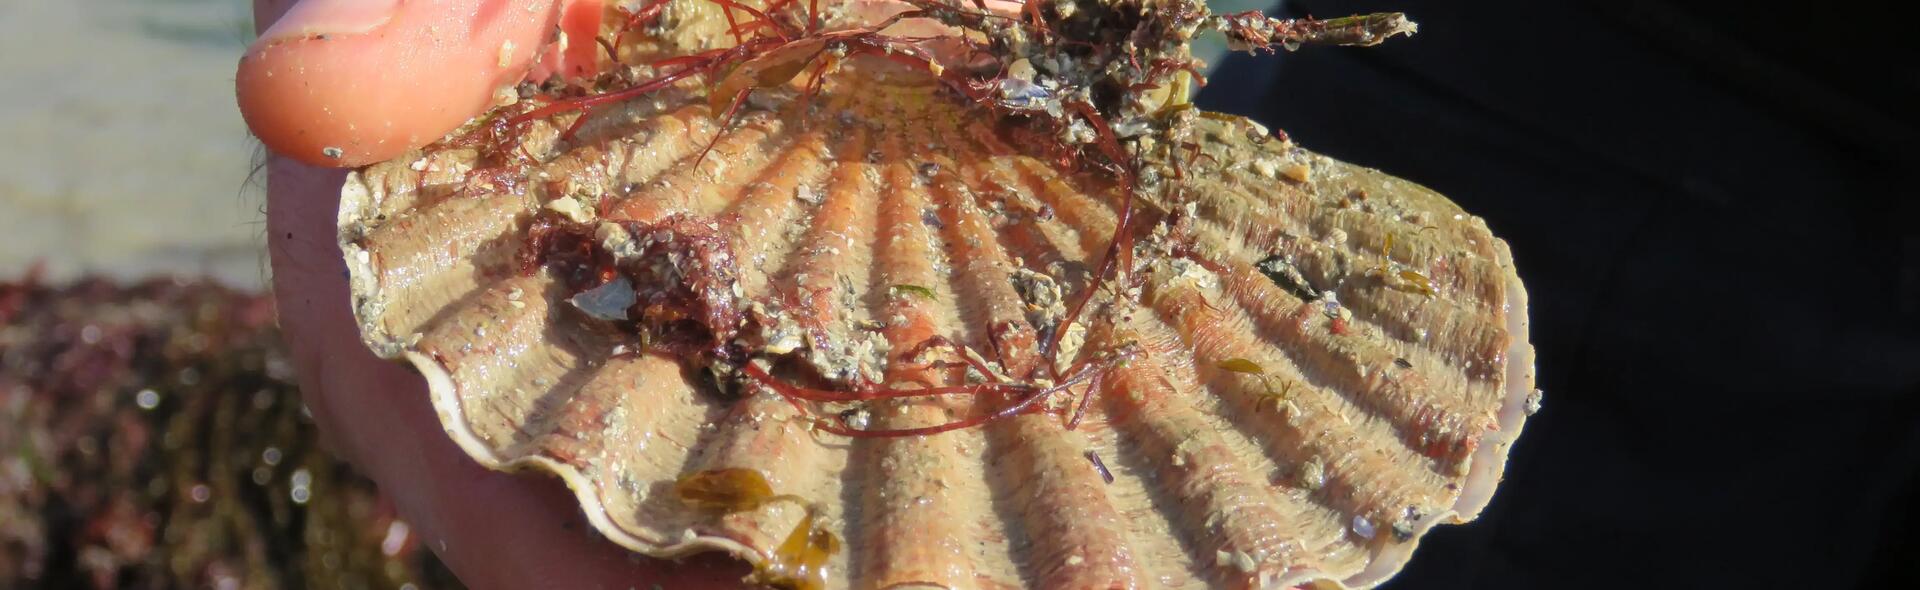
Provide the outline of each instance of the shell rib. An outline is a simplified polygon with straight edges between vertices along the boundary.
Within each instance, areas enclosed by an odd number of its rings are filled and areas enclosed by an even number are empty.
[[[1029,151],[1014,125],[934,93],[926,75],[885,63],[844,72],[809,102],[790,91],[759,92],[737,126],[723,132],[701,94],[677,90],[598,110],[571,141],[558,138],[572,116],[534,123],[525,144],[541,163],[507,191],[468,178],[476,150],[438,147],[350,175],[339,219],[358,319],[371,349],[419,368],[450,436],[489,468],[550,471],[574,490],[596,528],[619,545],[656,557],[719,549],[764,565],[805,515],[801,502],[774,502],[724,514],[695,510],[673,492],[676,481],[704,471],[755,469],[779,492],[814,503],[821,526],[846,543],[826,564],[828,588],[1372,587],[1399,570],[1430,526],[1473,519],[1488,502],[1533,392],[1525,294],[1506,247],[1480,221],[1428,189],[1274,140],[1248,121],[1201,117],[1174,191],[1142,191],[1133,266],[1074,326],[1058,326],[1065,305],[1086,287],[1116,227],[1121,197],[1112,180],[1091,170],[1069,172]],[[732,254],[733,303],[756,319],[748,351],[803,364],[836,385],[865,376],[884,383],[964,384],[962,373],[906,358],[935,336],[965,347],[998,371],[1031,373],[1046,361],[1039,344],[1063,328],[1083,359],[1129,347],[1138,354],[1103,374],[1084,423],[1068,430],[1063,411],[1024,414],[945,434],[864,440],[827,434],[769,387],[736,376],[713,378],[683,358],[638,347],[611,322],[589,313],[552,268],[525,272],[518,262],[538,215],[564,215],[602,226],[598,239],[647,243],[708,232]],[[943,424],[990,402],[956,395],[833,406],[866,415],[869,429]],[[693,228],[620,236],[609,220]],[[1058,398],[1055,411],[1089,393],[1083,385]]]

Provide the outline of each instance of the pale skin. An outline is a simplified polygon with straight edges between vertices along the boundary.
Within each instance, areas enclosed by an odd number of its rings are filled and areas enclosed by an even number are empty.
[[[308,406],[331,447],[380,484],[418,534],[471,588],[737,588],[748,567],[730,559],[711,555],[680,562],[642,558],[594,534],[571,493],[556,478],[490,472],[471,461],[441,430],[420,377],[405,367],[376,358],[362,345],[348,305],[347,283],[334,225],[344,167],[380,161],[437,138],[485,108],[493,89],[526,76],[558,13],[549,0],[305,0],[281,28],[267,28],[297,4],[292,0],[255,0],[256,21],[265,34],[247,53],[236,76],[241,109],[254,133],[274,152],[268,162],[268,234],[274,292]],[[502,60],[501,46],[509,40],[522,49]]]

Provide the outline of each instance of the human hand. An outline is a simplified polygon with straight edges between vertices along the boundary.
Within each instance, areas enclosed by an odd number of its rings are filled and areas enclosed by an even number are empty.
[[[565,1],[564,12],[548,0],[302,0],[255,0],[256,20],[261,28],[280,20],[245,54],[236,78],[242,111],[253,131],[275,152],[268,162],[268,239],[280,320],[298,366],[307,405],[333,448],[380,484],[423,540],[468,585],[477,588],[706,588],[739,586],[746,566],[723,557],[711,556],[678,563],[639,557],[593,533],[571,493],[555,478],[501,474],[481,468],[454,445],[442,431],[422,379],[410,370],[375,357],[363,346],[349,306],[347,279],[336,239],[335,219],[344,171],[310,165],[353,166],[383,160],[433,140],[486,108],[493,88],[518,82],[533,66],[535,51],[560,19],[576,27],[582,6],[593,15],[586,34],[598,27],[598,0]],[[548,66],[568,67],[569,60],[549,54]],[[506,42],[522,50],[501,51]]]

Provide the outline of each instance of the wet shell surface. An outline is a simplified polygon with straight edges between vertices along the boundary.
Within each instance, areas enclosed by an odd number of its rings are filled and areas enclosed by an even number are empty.
[[[1407,181],[1317,155],[1234,117],[1196,116],[1180,162],[1144,166],[1130,256],[1076,322],[1062,326],[1067,307],[1088,287],[1114,235],[1123,199],[1111,172],[1062,166],[1012,124],[933,91],[925,72],[876,60],[847,69],[810,99],[791,89],[759,92],[724,133],[703,93],[681,88],[595,111],[572,139],[561,139],[571,115],[532,124],[523,146],[540,164],[518,179],[476,178],[477,148],[437,147],[352,173],[338,218],[358,321],[373,351],[417,366],[450,437],[487,467],[552,472],[566,481],[599,531],[621,546],[656,557],[722,550],[758,565],[764,584],[834,588],[1372,587],[1398,571],[1430,527],[1473,519],[1489,501],[1534,391],[1524,292],[1505,244],[1443,196]],[[1059,370],[1079,359],[1105,368],[1021,414],[946,433],[865,439],[826,433],[821,424],[885,430],[938,425],[1006,406],[1016,395],[957,394],[847,403],[794,403],[739,369],[746,364],[816,388],[954,386],[1048,373],[1043,346],[1063,329]],[[727,322],[729,344],[749,358],[729,370],[637,338],[631,326],[657,314],[648,294],[690,294]],[[531,251],[571,237],[613,272],[529,261]],[[1090,393],[1084,421],[1069,429],[1070,416]],[[735,492],[753,497],[730,505],[712,498]]]

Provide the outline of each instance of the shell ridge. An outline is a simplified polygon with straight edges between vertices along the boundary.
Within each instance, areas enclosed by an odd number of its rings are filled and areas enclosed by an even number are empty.
[[[989,513],[959,511],[954,504],[957,495],[944,489],[965,475],[958,464],[966,455],[953,447],[972,435],[964,431],[938,435],[877,440],[872,445],[878,476],[861,501],[873,525],[867,532],[864,544],[875,552],[862,575],[878,587],[920,584],[950,588],[972,587],[985,569],[972,548],[981,545],[972,523],[959,515]],[[899,137],[889,135],[880,147],[887,186],[881,193],[874,271],[879,285],[928,284],[933,274],[928,231],[920,218],[925,204],[903,160],[904,147]],[[919,297],[888,296],[880,312],[887,324],[883,331],[893,351],[886,370],[886,382],[943,384],[937,371],[903,362],[906,354],[939,330],[931,302]],[[905,428],[938,424],[950,419],[952,411],[933,399],[878,404],[872,419],[881,428]]]
[[[871,320],[869,305],[862,305],[878,279],[869,275],[856,282],[845,270],[865,268],[871,273],[876,221],[874,217],[880,189],[863,159],[871,140],[865,132],[856,130],[846,144],[839,146],[827,177],[826,193],[813,208],[800,244],[783,259],[775,281],[781,290],[774,297],[794,296],[796,306],[786,311],[790,323],[796,324],[806,351],[806,360],[822,375],[839,381],[872,380],[884,366],[886,350],[875,347],[872,333],[858,328]]]
[[[738,156],[742,152],[760,145],[771,137],[781,135],[780,130],[770,128],[772,119],[754,116],[733,129],[721,129],[715,124],[717,136],[708,150],[706,141],[695,140],[693,148],[678,155],[674,162],[612,203],[606,216],[612,219],[655,222],[675,214],[701,213],[713,185],[723,183],[731,189],[743,183],[734,179],[759,167],[735,164],[757,164],[757,159]]]
[[[1464,317],[1481,318],[1486,314],[1461,307],[1445,289],[1435,294],[1439,299],[1427,300],[1421,295],[1401,292],[1378,285],[1378,279],[1355,281],[1344,280],[1350,267],[1375,268],[1386,263],[1382,258],[1365,256],[1364,251],[1348,260],[1339,259],[1328,261],[1323,253],[1327,246],[1318,239],[1301,239],[1307,228],[1299,228],[1290,236],[1277,230],[1289,216],[1254,210],[1230,212],[1215,202],[1212,216],[1221,219],[1239,219],[1241,223],[1229,224],[1223,231],[1229,235],[1237,234],[1248,243],[1273,243],[1278,246],[1276,254],[1285,256],[1291,263],[1298,264],[1312,276],[1322,277],[1314,285],[1322,290],[1337,284],[1336,292],[1358,319],[1378,325],[1387,333],[1409,343],[1417,344],[1423,341],[1437,341],[1444,345],[1457,340],[1443,337],[1455,330],[1440,322]],[[1463,347],[1441,350],[1451,365],[1485,356],[1473,354],[1486,351],[1489,346],[1469,344]],[[1419,306],[1400,305],[1386,306],[1375,300],[1376,296],[1402,302],[1417,301]],[[1468,313],[1432,313],[1428,309],[1466,309]],[[1411,314],[1395,314],[1394,310],[1410,308],[1414,310]],[[1474,342],[1484,342],[1489,338],[1499,338],[1496,333]],[[1338,234],[1314,230],[1323,236]],[[1429,339],[1421,334],[1443,336]],[[1202,179],[1201,183],[1216,182]]]
[[[1020,518],[1003,520],[1021,531],[1007,545],[1034,547],[1012,557],[1030,587],[1142,587],[1135,568],[1135,553],[1127,533],[1116,526],[1121,519],[1085,457],[1090,448],[1078,433],[1066,430],[1049,414],[1022,416],[986,426],[989,450],[983,454],[987,479],[997,484],[996,508],[1009,505]],[[974,329],[971,339],[979,349],[997,351],[1003,370],[1018,378],[1042,366],[1034,330],[1022,313],[1020,299],[1011,282],[1009,254],[995,236],[974,198],[975,192],[961,177],[958,164],[936,153],[937,172],[935,186],[943,188],[940,208],[947,242],[954,248],[955,272],[971,275],[957,282],[960,296],[980,303],[962,316]],[[1010,458],[1005,464],[990,460],[995,457]],[[1013,472],[1012,476],[997,475],[1002,468]]]
[[[1298,418],[1291,410],[1284,416],[1279,409],[1263,410],[1257,400],[1265,391],[1254,392],[1220,380],[1231,377],[1218,370],[1211,379],[1190,368],[1181,368],[1175,373],[1187,373],[1182,379],[1197,382],[1201,392],[1209,392],[1219,406],[1217,412],[1230,430],[1256,443],[1255,456],[1294,475],[1288,486],[1300,485],[1306,492],[1304,500],[1339,516],[1338,528],[1321,533],[1333,535],[1335,549],[1349,543],[1370,556],[1374,539],[1362,539],[1344,528],[1354,517],[1375,518],[1382,510],[1379,506],[1400,503],[1395,500],[1381,500],[1401,495],[1410,487],[1401,482],[1354,477],[1359,472],[1379,472],[1388,480],[1392,470],[1364,468],[1366,452],[1342,454],[1333,450],[1331,444],[1341,442],[1339,434],[1324,429],[1327,419]],[[1184,332],[1157,319],[1138,325],[1143,332],[1171,331],[1174,339],[1190,347],[1194,343],[1183,336]],[[1330,559],[1324,566],[1326,575],[1341,579],[1365,566]],[[1305,484],[1303,478],[1311,478],[1315,483]],[[1320,424],[1317,430],[1308,429],[1313,424]]]
[[[794,233],[805,226],[794,222],[797,216],[812,216],[811,205],[794,197],[796,186],[810,184],[829,170],[819,164],[817,149],[823,149],[824,133],[818,130],[805,131],[780,158],[759,170],[744,196],[730,202],[716,218],[727,221],[725,225],[727,236],[742,262],[740,287],[744,293],[762,293],[780,264],[768,265],[769,259],[785,261],[795,248]]]
[[[1102,206],[1084,197],[1074,199],[1069,195],[1078,196],[1077,192],[1064,187],[1064,180],[1052,175],[1051,170],[1037,165],[1030,160],[1022,159],[1020,163],[1021,171],[1028,182],[1039,185],[1034,193],[1041,196],[1061,218],[1078,221],[1067,225],[1088,228],[1078,232],[1089,251],[1104,244],[1111,231],[1113,214],[1110,208]]]
[[[1231,190],[1202,190],[1202,208],[1210,210],[1217,219],[1238,219],[1226,233],[1239,235],[1252,244],[1271,242],[1280,246],[1279,253],[1304,267],[1311,277],[1345,277],[1347,267],[1381,267],[1387,261],[1366,248],[1380,248],[1386,239],[1385,234],[1369,233],[1365,236],[1355,236],[1341,228],[1290,223],[1292,216],[1265,208],[1257,203],[1223,202],[1223,194],[1231,194]],[[1375,304],[1361,289],[1374,285],[1365,281],[1328,281],[1324,279],[1314,286],[1325,288],[1331,284],[1340,284],[1340,297],[1354,303],[1354,311],[1364,311],[1368,321],[1378,321],[1387,327],[1401,327],[1393,334],[1401,334],[1409,341],[1420,325],[1409,325]],[[1467,309],[1469,317],[1486,317],[1496,302],[1476,302],[1464,308],[1452,295],[1456,288],[1443,288],[1434,292],[1434,300],[1459,309]],[[1340,246],[1356,245],[1349,258],[1329,261],[1318,254],[1325,245],[1320,241],[1328,236],[1347,236],[1337,241]],[[1379,287],[1379,295],[1400,300],[1414,300],[1420,296]],[[1269,194],[1292,194],[1292,187],[1276,186]],[[1195,183],[1228,186],[1222,181],[1199,179]],[[1262,186],[1258,181],[1242,181],[1242,186]],[[1299,238],[1309,233],[1318,234],[1321,238]],[[1216,198],[1205,198],[1211,193]]]
[[[737,401],[713,442],[702,445],[710,451],[697,462],[706,471],[743,467],[760,472],[783,494],[801,493],[802,497],[821,497],[833,494],[818,463],[833,461],[825,456],[843,451],[817,441],[809,423],[802,427],[803,417],[763,385],[751,384],[746,388],[752,393]],[[753,173],[755,181],[747,185],[748,196],[732,201],[718,217],[737,222],[727,226],[729,240],[745,265],[741,278],[744,292],[761,292],[764,285],[774,281],[765,270],[766,258],[779,259],[785,267],[799,253],[785,231],[803,226],[786,222],[794,216],[808,214],[793,202],[793,185],[812,182],[814,178],[832,171],[818,165],[823,132],[811,129],[786,146],[795,147]],[[761,518],[766,509],[726,515],[700,527],[701,534],[727,536],[757,549],[764,561],[792,528],[794,520],[781,516]],[[821,519],[832,520],[842,507],[823,502]],[[807,168],[796,175],[791,168]],[[784,504],[771,507],[779,512]]]
[[[1023,259],[1029,269],[1042,270],[1052,267],[1055,262],[1069,259],[1074,255],[1063,253],[1058,249],[1072,245],[1054,241],[1042,235],[1041,227],[1054,228],[1061,225],[1037,219],[1007,223],[998,230],[1003,237],[1012,234],[1020,236],[1007,240],[1013,248],[1007,253]],[[1116,555],[1114,561],[1129,564],[1128,576],[1119,581],[1131,587],[1155,587],[1146,580],[1158,580],[1164,582],[1174,573],[1139,562],[1146,546],[1140,542],[1140,529],[1143,521],[1136,515],[1130,518],[1120,518],[1115,511],[1116,517],[1126,524],[1108,535],[1124,540],[1125,562]],[[976,186],[994,186],[994,190],[980,189],[977,194],[995,192],[1018,197],[1018,183],[1008,178],[1002,155],[970,163],[967,167],[976,181]],[[1065,461],[1055,463],[1057,468],[1070,472],[1083,472],[1088,479],[1095,473],[1093,466],[1086,464],[1093,459],[1082,457],[1072,457]],[[1055,560],[1057,564],[1073,567],[1082,567],[1091,562],[1085,557],[1073,555],[1071,551],[1056,550],[1056,554],[1064,554],[1064,560]],[[1108,425],[1117,425],[1122,421],[1093,417],[1083,426],[1090,436]],[[1113,403],[1110,398],[1118,396],[1118,392],[1112,391],[1116,380],[1110,379],[1105,382],[1107,390],[1098,394],[1110,401],[1094,408],[1097,413],[1111,414],[1101,406],[1109,406]],[[1044,416],[1020,418],[1025,421],[1046,420],[1050,430],[1058,430],[1059,426],[1051,418]],[[1094,488],[1100,491],[1102,496],[1111,501],[1113,485],[1102,485]],[[1094,587],[1095,583],[1068,585],[1042,583],[1036,587]],[[1081,443],[1083,452],[1092,453],[1098,451],[1089,443]],[[1127,473],[1113,473],[1118,481],[1126,482]],[[1123,374],[1133,369],[1131,365],[1115,369]],[[1004,452],[1021,453],[1015,447]],[[1164,521],[1169,529],[1175,525],[1170,521]],[[1134,362],[1151,362],[1150,357]],[[974,130],[977,135],[985,130]],[[1043,576],[1041,580],[1053,580]],[[993,428],[1005,428],[997,425]]]
[[[584,171],[585,178],[577,178],[572,174],[560,175],[569,182],[584,185],[570,188],[562,194],[589,195],[612,201],[603,204],[607,209],[617,203],[623,194],[651,184],[684,162],[705,145],[718,128],[707,118],[705,108],[697,100],[670,110],[663,115],[646,119],[631,125],[628,133],[600,138],[584,137],[576,140],[582,145],[560,156],[550,168]],[[607,178],[612,186],[598,186],[589,181]],[[607,118],[616,117],[618,113],[608,113]]]
[[[1158,294],[1153,294],[1148,297],[1162,314],[1173,314],[1167,318],[1174,324],[1183,327],[1179,331],[1200,357],[1208,356],[1205,351],[1223,343],[1210,338],[1196,338],[1197,334],[1211,333],[1217,336],[1230,337],[1247,333],[1241,330],[1210,330],[1206,332],[1198,332],[1221,324],[1221,319],[1206,318],[1204,314],[1195,317],[1191,312],[1195,310],[1214,310],[1213,305],[1200,296],[1190,284],[1174,291],[1179,296],[1166,298]],[[1086,219],[1097,220],[1093,222],[1108,227],[1112,224],[1106,211],[1098,203],[1086,203],[1087,199],[1079,197],[1075,203],[1056,203],[1057,208],[1065,215],[1091,215]],[[1259,407],[1258,402],[1262,397],[1259,392],[1229,385],[1226,390],[1230,393],[1236,391],[1247,391],[1239,396],[1245,411],[1253,411]],[[1387,509],[1379,506],[1383,503],[1377,500],[1363,503],[1362,506],[1373,505],[1373,509],[1361,509],[1362,513],[1374,513],[1368,518],[1376,518]],[[1231,353],[1223,354],[1216,354],[1215,363],[1231,356],[1235,358],[1244,358]],[[1169,301],[1183,301],[1186,303],[1173,307],[1167,306]],[[1412,505],[1404,502],[1389,501],[1384,504]],[[1208,380],[1217,386],[1221,383],[1217,378]],[[1337,474],[1344,469],[1331,469],[1338,480]],[[1286,463],[1286,459],[1276,458],[1279,462]],[[1376,493],[1387,491],[1384,489],[1375,489]],[[1246,400],[1253,400],[1254,404],[1248,405]],[[1405,484],[1398,484],[1388,488],[1400,487]],[[1156,289],[1166,284],[1155,285]],[[1250,428],[1243,423],[1242,428]],[[1188,312],[1179,312],[1182,308]],[[1311,442],[1302,438],[1302,442]],[[1084,208],[1085,213],[1079,212]]]
[[[1320,463],[1317,457],[1273,453],[1277,441],[1241,426],[1248,412],[1242,407],[1227,409],[1234,401],[1211,393],[1210,386],[1189,359],[1161,369],[1170,376],[1164,398],[1152,398],[1134,404],[1163,404],[1164,423],[1155,423],[1156,439],[1170,445],[1167,462],[1177,469],[1191,465],[1197,470],[1207,457],[1194,455],[1195,450],[1209,450],[1217,442],[1232,452],[1235,459],[1222,465],[1235,465],[1235,461],[1257,473],[1288,473],[1288,478],[1276,487],[1307,490],[1298,496],[1279,491],[1276,507],[1287,507],[1308,513],[1331,513],[1338,522],[1353,509],[1330,501],[1326,494],[1312,494],[1326,485],[1325,466],[1317,477],[1309,474],[1309,463]],[[1160,350],[1180,350],[1184,339],[1159,318],[1140,314],[1128,327]],[[1356,544],[1356,540],[1338,528],[1316,531],[1303,524],[1298,541],[1305,546],[1315,538],[1331,538],[1331,544]],[[1250,541],[1247,546],[1221,546],[1213,549],[1213,558],[1225,551],[1233,562],[1233,553],[1259,552],[1261,545]],[[1318,566],[1339,577],[1341,561],[1324,561]],[[1317,556],[1328,551],[1315,545]],[[1259,538],[1250,530],[1245,530],[1249,538]],[[1257,520],[1247,527],[1261,527]],[[1198,559],[1211,557],[1201,552]]]
[[[454,377],[482,386],[469,391],[456,391],[459,413],[482,421],[476,433],[497,452],[510,451],[529,434],[527,423],[536,421],[538,430],[552,426],[537,413],[537,399],[557,392],[564,393],[562,378],[584,365],[572,342],[548,340],[553,319],[549,300],[558,296],[559,284],[539,275],[510,278],[474,292],[447,309],[458,310],[424,329],[419,349],[430,354]]]
[[[1276,402],[1263,381],[1251,375],[1216,368],[1227,359],[1253,357],[1260,346],[1242,336],[1252,330],[1237,329],[1248,323],[1244,315],[1210,307],[1190,286],[1171,293],[1155,293],[1156,307],[1194,351],[1204,380],[1245,412],[1252,412],[1278,427],[1278,432],[1293,431],[1304,437],[1298,442],[1337,463],[1344,457],[1415,467],[1409,470],[1383,469],[1381,474],[1352,483],[1376,499],[1361,501],[1370,518],[1385,515],[1392,505],[1431,504],[1411,501],[1427,494],[1421,493],[1403,500],[1382,501],[1377,498],[1398,495],[1393,489],[1440,489],[1435,472],[1426,466],[1432,461],[1401,445],[1402,438],[1394,433],[1365,428],[1367,421],[1388,422],[1357,408],[1340,393],[1330,393],[1323,387],[1308,387],[1279,393],[1283,399]],[[1328,465],[1329,479],[1345,481],[1347,477],[1337,465]],[[1334,448],[1343,444],[1355,448],[1343,457]],[[1262,407],[1277,404],[1280,411],[1258,412]],[[1276,431],[1244,424],[1243,428]],[[1353,407],[1357,412],[1342,411]]]
[[[1247,243],[1274,243],[1280,247],[1276,253],[1304,262],[1311,272],[1324,278],[1315,286],[1322,289],[1334,284],[1342,298],[1354,302],[1355,311],[1367,311],[1368,319],[1393,325],[1392,317],[1385,308],[1372,304],[1374,294],[1402,301],[1417,301],[1463,311],[1467,317],[1487,317],[1498,300],[1460,300],[1453,295],[1464,290],[1456,288],[1435,289],[1431,296],[1403,292],[1380,285],[1381,278],[1371,276],[1363,280],[1346,280],[1348,269],[1371,269],[1388,267],[1392,264],[1408,265],[1408,260],[1388,259],[1368,250],[1380,248],[1387,238],[1380,234],[1353,236],[1359,229],[1296,227],[1289,234],[1274,235],[1286,226],[1287,215],[1264,209],[1249,207],[1236,211],[1228,209],[1226,204],[1203,202],[1228,235],[1237,235]],[[1338,244],[1352,246],[1347,260],[1330,263],[1301,250],[1324,248],[1327,236],[1348,236]],[[1412,231],[1392,234],[1397,244],[1420,238],[1422,231],[1416,228]],[[1250,182],[1245,185],[1249,191],[1259,193],[1259,183]],[[1309,234],[1323,236],[1315,239],[1300,239]],[[1202,179],[1196,182],[1204,184],[1219,182]],[[1466,258],[1469,263],[1479,262],[1479,258]],[[1375,293],[1362,293],[1360,289],[1372,289]],[[1270,192],[1286,192],[1278,186]],[[1453,273],[1456,277],[1469,273]],[[1412,333],[1410,329],[1397,332]]]
[[[797,490],[818,491],[825,476],[819,468],[832,450],[816,442],[810,427],[799,421],[793,409],[770,390],[754,385],[754,390],[737,401],[715,430],[712,440],[700,445],[702,451],[682,477],[728,469],[752,469],[765,476],[776,494],[794,494]],[[695,524],[691,529],[700,535],[728,538],[754,549],[764,561],[802,518],[810,518],[788,502],[772,502],[747,511],[713,515]]]
[[[1505,243],[1434,192],[1274,140],[1256,147],[1253,126],[1173,113],[1191,134],[1136,144],[1145,160],[1131,233],[1133,267],[1106,281],[1093,277],[1116,232],[1121,183],[1091,164],[1069,170],[1047,134],[1076,132],[992,116],[918,69],[858,55],[803,105],[796,88],[759,88],[735,121],[721,120],[693,82],[638,100],[532,122],[523,141],[533,160],[473,171],[479,150],[445,145],[352,173],[343,191],[338,231],[363,338],[376,353],[416,364],[449,437],[487,468],[554,472],[574,491],[596,529],[624,547],[659,557],[722,549],[766,569],[802,517],[847,541],[845,550],[826,555],[826,587],[1372,587],[1400,569],[1431,526],[1473,518],[1488,502],[1534,397],[1524,295]],[[1053,410],[935,435],[872,439],[825,434],[819,424],[883,430],[948,424],[1015,398],[997,390],[851,403],[790,402],[787,390],[741,375],[735,360],[647,352],[628,325],[569,310],[583,265],[557,257],[532,276],[519,273],[532,218],[554,214],[645,226],[682,217],[708,228],[737,256],[730,300],[743,314],[724,342],[765,372],[828,389],[934,386],[1045,375],[1041,346],[1065,329],[1061,362],[1135,349],[1140,355],[1051,400]],[[720,469],[753,469],[787,500],[736,511],[701,509],[679,496],[674,482]],[[1291,292],[1259,266],[1277,255],[1312,287],[1334,289],[1350,323],[1339,335],[1312,296]],[[1100,290],[1075,323],[1059,325],[1065,310],[1087,288]],[[1064,425],[1080,399],[1095,401],[1075,430]],[[1162,160],[1195,152],[1181,179]],[[964,356],[987,364],[989,376],[951,361]],[[1404,270],[1433,294],[1406,290]],[[720,386],[698,381],[711,361]],[[574,137],[560,137],[575,116],[584,117]],[[1157,192],[1162,183],[1180,183],[1185,195]]]
[[[671,491],[669,483],[695,470],[701,436],[710,430],[703,425],[718,423],[726,410],[701,388],[682,378],[685,370],[680,361],[661,354],[647,353],[607,358],[601,372],[583,388],[583,394],[611,402],[608,420],[621,434],[601,457],[588,457],[603,463],[599,470],[613,480],[600,485],[601,506],[617,524],[658,548],[667,548],[686,540],[686,528],[692,524],[683,504]]]
[[[1392,424],[1409,443],[1443,464],[1458,466],[1472,450],[1477,436],[1491,425],[1491,416],[1480,417],[1460,399],[1434,387],[1412,367],[1398,367],[1394,356],[1366,337],[1372,332],[1349,327],[1349,335],[1332,342],[1336,336],[1305,329],[1299,312],[1307,309],[1307,305],[1237,259],[1226,262],[1228,272],[1222,278],[1241,313],[1234,316],[1250,320],[1248,324],[1287,359],[1293,369],[1314,385],[1335,391],[1353,405]]]
[[[1105,402],[1119,418],[1115,423],[1143,443],[1122,459],[1137,465],[1168,464],[1148,457],[1181,457],[1165,470],[1153,496],[1156,502],[1185,509],[1160,511],[1183,515],[1177,524],[1184,548],[1200,563],[1226,555],[1240,573],[1251,578],[1270,578],[1286,584],[1290,573],[1305,573],[1324,567],[1305,547],[1313,535],[1304,522],[1285,517],[1277,507],[1298,503],[1255,474],[1261,468],[1284,469],[1284,464],[1273,463],[1253,447],[1251,440],[1242,440],[1237,450],[1223,433],[1238,432],[1230,427],[1216,429],[1193,404],[1193,391],[1180,391],[1174,381],[1162,376],[1179,371],[1158,361],[1176,350],[1164,342],[1147,346],[1158,353],[1122,369],[1119,378],[1112,381]],[[1097,340],[1111,341],[1115,331],[1103,328]],[[1300,509],[1327,510],[1321,506],[1303,505]],[[1127,322],[1129,332],[1140,321]],[[1252,568],[1238,569],[1243,563],[1253,563]],[[1237,555],[1247,555],[1249,562],[1236,559]],[[1248,464],[1248,456],[1263,464]]]
[[[1490,503],[1495,487],[1502,477],[1511,445],[1517,440],[1532,409],[1531,403],[1537,405],[1540,392],[1535,389],[1535,350],[1529,338],[1530,325],[1527,312],[1528,294],[1516,274],[1509,282],[1509,332],[1512,336],[1506,361],[1506,389],[1500,403],[1499,429],[1480,450],[1456,507],[1462,522],[1476,517]],[[1503,242],[1499,244],[1504,265],[1512,266],[1511,254],[1505,253],[1506,246]]]
[[[1255,324],[1293,360],[1296,367],[1319,383],[1334,386],[1336,391],[1356,394],[1348,397],[1358,405],[1390,418],[1412,443],[1440,452],[1447,462],[1457,466],[1468,460],[1479,434],[1491,427],[1491,415],[1471,408],[1473,388],[1466,388],[1463,395],[1454,395],[1442,380],[1428,380],[1410,362],[1404,367],[1392,366],[1404,362],[1369,336],[1375,332],[1362,325],[1348,333],[1358,335],[1341,338],[1342,343],[1324,342],[1331,337],[1300,329],[1299,318],[1285,311],[1307,304],[1259,275],[1242,261],[1256,256],[1241,255],[1240,260],[1227,259],[1227,283],[1243,309],[1257,320]],[[1246,251],[1234,235],[1216,231],[1217,223],[1200,224],[1202,242],[1215,244],[1215,249]],[[1319,358],[1303,357],[1310,352],[1320,352]],[[1336,368],[1341,374],[1327,375]],[[1445,396],[1425,395],[1446,392]]]
[[[366,272],[364,287],[381,293],[378,316],[370,317],[386,340],[398,344],[459,310],[461,301],[487,288],[487,274],[518,249],[510,238],[522,198],[509,194],[490,194],[472,199],[429,205],[427,210],[391,217],[386,223],[368,230],[360,241],[341,246],[354,252],[355,265]]]

